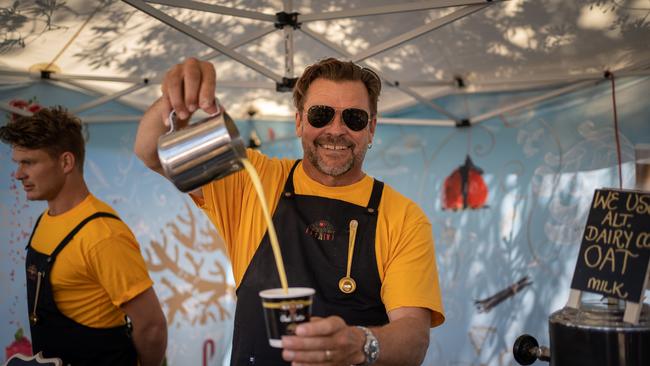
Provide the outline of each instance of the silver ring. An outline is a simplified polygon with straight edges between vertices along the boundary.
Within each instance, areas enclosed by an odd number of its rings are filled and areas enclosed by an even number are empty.
[[[332,357],[331,351],[328,349],[326,350],[325,351],[325,361],[331,361]]]

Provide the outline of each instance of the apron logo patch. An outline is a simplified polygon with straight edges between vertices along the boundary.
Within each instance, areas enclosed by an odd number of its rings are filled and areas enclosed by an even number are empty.
[[[329,241],[334,240],[334,235],[336,231],[332,224],[325,220],[319,220],[311,224],[306,228],[305,233],[313,237],[318,240]]]
[[[33,264],[28,267],[27,272],[28,279],[32,281],[36,281],[36,276],[38,271],[36,266],[37,265]]]

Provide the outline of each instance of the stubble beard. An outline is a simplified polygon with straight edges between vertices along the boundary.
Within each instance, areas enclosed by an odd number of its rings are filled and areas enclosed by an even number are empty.
[[[306,159],[321,173],[333,177],[339,177],[349,172],[354,166],[361,166],[367,150],[365,145],[355,152],[356,145],[352,145],[352,155],[343,162],[339,164],[335,165],[328,164],[325,159],[318,153],[319,147],[319,143],[327,142],[334,143],[337,141],[348,141],[340,138],[328,137],[329,138],[317,139],[311,144],[307,144],[303,142],[303,147]]]

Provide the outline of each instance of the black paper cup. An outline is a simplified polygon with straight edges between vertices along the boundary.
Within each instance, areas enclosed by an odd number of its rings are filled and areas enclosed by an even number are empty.
[[[295,335],[295,329],[298,324],[309,321],[311,316],[311,307],[315,290],[311,288],[297,287],[289,288],[286,294],[283,288],[270,289],[262,291],[259,294],[262,300],[267,335],[269,339],[269,343],[272,347],[281,348],[281,337],[287,335]]]

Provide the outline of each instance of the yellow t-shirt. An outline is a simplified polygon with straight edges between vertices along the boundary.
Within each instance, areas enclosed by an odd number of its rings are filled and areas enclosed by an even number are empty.
[[[441,324],[444,320],[431,225],[425,214],[416,204],[387,185],[384,185],[377,223],[375,248],[379,275],[382,282],[381,297],[387,311],[402,307],[424,307],[432,310],[432,327]],[[252,183],[246,172],[241,171],[206,185],[202,190],[205,199],[195,201],[206,213],[222,235],[232,264],[235,281],[238,286],[267,229],[262,210]],[[300,162],[294,173],[294,185],[296,194],[318,196],[341,200],[366,207],[372,191],[373,177],[366,176],[359,182],[344,187],[328,187],[308,178]],[[269,158],[254,150],[248,149],[248,158],[258,171],[271,213],[276,208],[286,180],[295,160]]]
[[[74,237],[60,253],[55,260],[50,279],[54,298],[58,308],[63,314],[81,324],[95,328],[105,328],[118,326],[124,324],[124,314],[118,307],[151,287],[153,283],[149,276],[138,244],[133,234],[125,223],[113,218],[100,217],[88,222]],[[46,209],[32,239],[32,249],[47,255],[51,254],[59,243],[85,218],[99,211],[117,214],[111,207],[90,194],[79,205],[62,214],[51,217]]]

